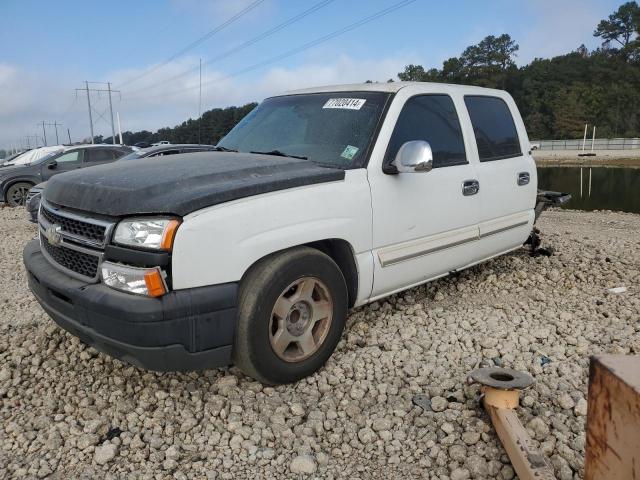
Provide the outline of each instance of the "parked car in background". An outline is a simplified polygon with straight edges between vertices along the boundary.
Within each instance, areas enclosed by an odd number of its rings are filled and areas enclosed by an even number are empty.
[[[160,141],[152,144],[152,146],[167,145],[171,144],[170,143],[169,141]]]
[[[208,145],[186,144],[177,144],[173,145],[169,144],[155,147],[151,147],[143,150],[136,150],[120,158],[119,160],[131,160],[140,158],[164,156],[182,153],[188,153],[215,150],[216,146]],[[31,188],[27,194],[25,205],[31,221],[36,223],[41,194],[47,182],[43,182]]]
[[[23,255],[29,286],[48,314],[61,326],[98,350],[142,367],[162,371],[193,370],[236,364],[248,375],[267,384],[290,383],[315,372],[325,363],[341,338],[349,307],[360,306],[520,248],[533,231],[537,198],[537,173],[524,124],[512,97],[505,91],[458,85],[395,82],[325,87],[292,92],[266,99],[219,142],[218,151],[183,155],[181,159],[161,158],[114,164],[55,177],[44,190],[39,218],[40,237],[26,245]]]
[[[40,157],[27,158],[17,157],[10,165],[0,168],[0,192],[2,192],[2,200],[10,206],[23,205],[26,200],[27,193],[33,186],[49,179],[57,174],[83,168],[112,162],[131,152],[131,147],[119,145],[83,145],[63,148]]]
[[[0,166],[0,167],[4,167],[20,165],[24,165],[36,162],[46,156],[49,156],[50,154],[59,152],[65,149],[65,146],[61,145],[50,146],[35,148],[24,152],[16,156],[9,160],[4,161]]]

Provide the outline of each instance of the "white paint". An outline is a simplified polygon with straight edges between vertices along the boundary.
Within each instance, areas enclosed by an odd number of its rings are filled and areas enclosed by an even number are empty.
[[[367,168],[346,171],[345,180],[267,193],[206,208],[186,216],[176,235],[172,260],[173,287],[179,289],[239,281],[252,264],[267,255],[290,247],[326,239],[342,239],[351,246],[359,275],[358,305],[434,279],[520,247],[529,234],[533,225],[537,186],[535,164],[529,152],[515,158],[479,163],[473,130],[464,103],[464,94],[489,95],[503,98],[514,116],[521,147],[530,144],[521,118],[511,97],[505,91],[441,84],[397,82],[390,84],[341,85],[288,93],[383,91],[396,93],[380,131]],[[461,124],[468,164],[434,169],[430,172],[387,175],[382,172],[383,158],[397,119],[404,104],[412,96],[427,93],[447,94],[453,99]],[[462,181],[479,179],[480,193],[470,196],[462,196]],[[517,178],[522,171],[530,174],[530,184],[518,187]]]

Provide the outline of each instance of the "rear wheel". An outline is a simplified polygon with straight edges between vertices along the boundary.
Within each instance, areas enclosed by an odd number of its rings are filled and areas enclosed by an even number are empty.
[[[28,191],[33,187],[33,184],[26,182],[17,182],[9,187],[6,194],[6,201],[9,206],[14,207],[24,205]]]
[[[347,290],[344,278],[339,268],[330,257],[312,248],[301,247],[273,255],[257,263],[243,280],[240,290],[238,320],[234,351],[234,363],[247,374],[266,384],[278,384],[294,382],[317,371],[329,358],[340,339],[347,315]]]

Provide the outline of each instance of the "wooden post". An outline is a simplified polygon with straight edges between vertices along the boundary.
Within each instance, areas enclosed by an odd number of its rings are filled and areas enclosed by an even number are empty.
[[[590,368],[585,469],[585,480],[617,480],[640,479],[640,356],[608,355],[591,357]]]

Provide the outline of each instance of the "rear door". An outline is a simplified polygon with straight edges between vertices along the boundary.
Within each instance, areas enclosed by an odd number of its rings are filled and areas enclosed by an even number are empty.
[[[457,111],[465,108],[460,97],[454,97],[446,93],[411,94],[420,88],[408,87],[399,91],[389,111],[384,125],[394,125],[381,167],[370,163],[369,174],[372,196],[373,220],[374,282],[372,296],[384,295],[445,274],[469,263],[473,257],[473,245],[478,237],[477,221],[479,206],[476,195],[464,192],[463,185],[476,179],[475,165],[468,160],[466,152],[469,139],[464,136]],[[386,166],[394,159],[399,148],[407,141],[422,140],[429,142],[433,152],[433,169],[428,172],[391,174]],[[378,143],[385,141],[383,128]]]
[[[532,157],[528,151],[524,151],[528,144],[526,132],[515,103],[507,93],[497,92],[495,96],[481,95],[465,95],[464,100],[475,136],[475,146],[474,153],[479,161],[477,165],[480,187],[478,195],[480,203],[479,221],[480,239],[478,243],[478,260],[496,255],[518,247],[526,240],[533,226],[537,184],[536,166]]]

